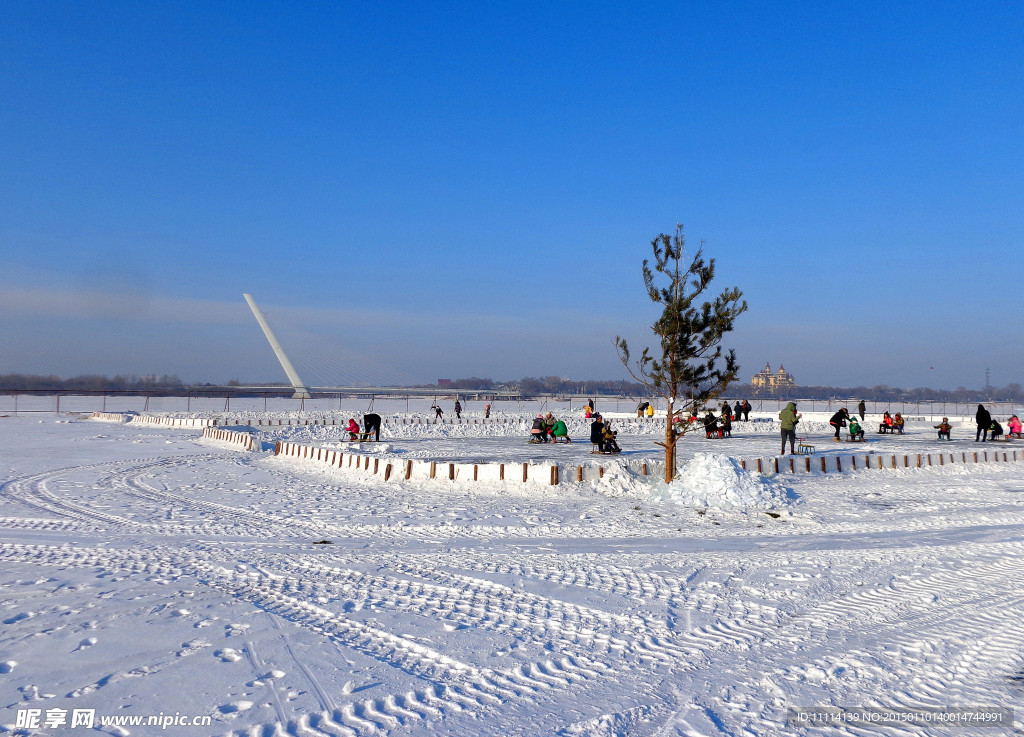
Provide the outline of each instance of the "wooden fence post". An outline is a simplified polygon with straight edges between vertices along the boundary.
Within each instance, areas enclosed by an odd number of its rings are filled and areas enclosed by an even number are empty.
[[[431,461],[430,465],[430,469],[429,478],[433,479],[436,478],[436,462]]]
[[[522,480],[525,484],[528,478],[528,463],[523,463],[522,466]]]
[[[559,485],[559,479],[558,466],[554,464],[551,468],[551,476],[550,485]]]

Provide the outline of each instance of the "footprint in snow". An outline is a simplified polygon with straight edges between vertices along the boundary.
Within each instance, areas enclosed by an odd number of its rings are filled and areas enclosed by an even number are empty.
[[[98,639],[94,637],[89,637],[91,638],[86,638],[80,641],[79,645],[71,652],[76,652],[90,648],[98,642]]]

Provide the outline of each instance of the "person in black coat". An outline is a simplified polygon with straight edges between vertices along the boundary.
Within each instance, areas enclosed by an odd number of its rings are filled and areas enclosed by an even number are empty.
[[[603,436],[604,430],[604,424],[600,415],[594,415],[594,420],[591,424],[591,442],[597,445],[600,452],[605,452],[605,441]]]
[[[984,443],[987,439],[989,430],[992,423],[992,419],[990,413],[979,403],[976,415],[977,430],[976,433],[976,443],[979,439]]]
[[[734,406],[734,410],[733,415],[736,421],[742,421],[742,416],[743,408],[741,403],[738,399]]]
[[[715,438],[719,437],[719,433],[718,420],[709,409],[703,420],[707,439]]]
[[[364,420],[363,431],[361,435],[362,439],[369,440],[372,433],[374,441],[379,441],[382,419],[379,414],[372,413],[370,414],[364,414]]]
[[[831,425],[835,428],[835,433],[834,440],[837,442],[841,440],[840,435],[840,429],[846,426],[846,423],[849,418],[849,414],[847,409],[843,407],[830,418],[829,423]]]

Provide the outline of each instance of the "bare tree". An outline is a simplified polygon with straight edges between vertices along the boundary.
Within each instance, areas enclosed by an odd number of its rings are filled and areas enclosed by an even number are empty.
[[[643,279],[650,299],[663,307],[662,314],[651,328],[660,341],[660,348],[652,355],[650,348],[644,348],[639,360],[633,361],[626,340],[616,335],[615,344],[620,359],[633,378],[667,401],[665,441],[657,443],[665,449],[665,480],[670,483],[675,476],[677,443],[691,427],[687,420],[690,415],[721,395],[729,384],[736,380],[739,368],[733,350],[724,353],[720,343],[725,334],[733,329],[733,321],[748,308],[739,288],[726,289],[712,301],[696,302],[714,280],[715,262],[712,258],[705,264],[701,247],[686,267],[684,259],[685,241],[682,225],[677,225],[675,235],[661,234],[651,242],[654,256],[653,272],[647,258],[643,263]],[[662,281],[667,276],[668,284],[660,287],[655,280]]]

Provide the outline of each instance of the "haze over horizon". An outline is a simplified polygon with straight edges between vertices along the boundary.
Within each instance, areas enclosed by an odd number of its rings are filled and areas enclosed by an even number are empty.
[[[249,291],[267,313],[308,384],[393,374],[429,384],[439,378],[549,376],[628,379],[611,343],[619,333],[636,349],[653,342],[648,326],[657,317],[640,280],[651,239],[683,222],[690,243],[718,261],[713,292],[738,285],[750,306],[724,344],[736,349],[745,382],[766,364],[784,364],[800,385],[976,388],[1024,383],[1019,293],[1023,273],[1024,121],[1024,8],[1000,2],[819,4],[690,3],[355,4],[305,7],[228,2],[210,6],[12,2],[0,6],[0,256],[6,281],[0,293],[0,374],[176,374],[188,382],[283,381],[283,374],[240,295]]]

